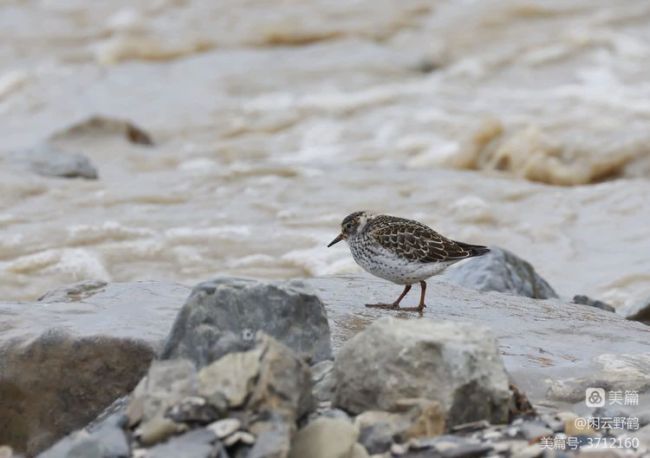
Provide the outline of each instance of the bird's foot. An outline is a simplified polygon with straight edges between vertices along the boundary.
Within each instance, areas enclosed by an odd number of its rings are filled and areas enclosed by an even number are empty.
[[[373,308],[377,308],[391,310],[409,312],[419,312],[421,315],[426,305],[423,305],[415,307],[401,307],[397,304],[386,304],[379,303],[375,304],[365,304],[366,307]]]
[[[423,314],[424,308],[427,306],[421,306],[423,307],[418,306],[416,307],[399,307],[398,309],[399,311],[412,312],[417,312],[421,315]]]
[[[400,310],[400,309],[399,305],[393,304],[387,304],[377,303],[375,304],[365,304],[366,307],[373,308],[389,309],[394,310]]]

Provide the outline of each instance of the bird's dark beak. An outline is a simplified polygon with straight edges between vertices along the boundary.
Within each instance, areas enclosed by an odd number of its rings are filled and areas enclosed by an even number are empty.
[[[326,246],[329,247],[330,247],[341,241],[344,238],[343,233],[341,233],[333,240]]]

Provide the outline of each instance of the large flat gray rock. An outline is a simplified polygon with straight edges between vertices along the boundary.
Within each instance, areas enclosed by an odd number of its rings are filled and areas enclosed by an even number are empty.
[[[190,290],[182,285],[154,282],[104,284],[98,283],[58,290],[46,295],[41,302],[25,303],[0,303],[0,443],[9,443],[17,450],[32,455],[66,434],[85,425],[115,399],[129,392],[144,374],[152,358],[159,353],[176,316]]]

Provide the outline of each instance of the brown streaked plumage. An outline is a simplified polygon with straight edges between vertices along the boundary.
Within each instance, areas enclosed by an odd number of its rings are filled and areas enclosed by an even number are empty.
[[[490,251],[487,247],[459,242],[446,238],[427,226],[416,221],[387,215],[374,215],[362,211],[349,214],[342,222],[342,232],[328,246],[343,240],[347,241],[356,262],[367,271],[374,275],[405,286],[404,290],[397,300],[391,304],[366,304],[372,307],[422,311],[425,306],[424,301],[426,289],[425,279],[442,272],[449,266],[463,259],[482,255]],[[415,308],[400,308],[399,303],[417,281],[421,286],[420,304]]]
[[[368,230],[370,236],[385,248],[410,261],[417,261],[426,263],[435,262],[444,262],[454,260],[459,260],[477,255],[477,251],[488,250],[484,247],[458,242],[446,238],[427,226],[416,221],[387,215],[379,215],[372,220]]]

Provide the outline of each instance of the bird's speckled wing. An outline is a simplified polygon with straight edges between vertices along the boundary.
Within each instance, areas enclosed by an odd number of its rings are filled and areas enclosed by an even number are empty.
[[[416,221],[385,215],[380,215],[371,220],[367,229],[368,235],[378,242],[381,246],[394,253],[411,261],[418,261],[422,263],[452,261],[474,256],[478,254],[473,248],[484,248],[453,241],[442,236],[427,226]]]

